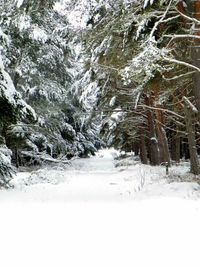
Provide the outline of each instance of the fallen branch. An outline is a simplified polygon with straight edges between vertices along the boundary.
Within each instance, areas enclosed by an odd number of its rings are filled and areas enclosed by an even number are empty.
[[[20,153],[21,155],[31,157],[32,159],[39,160],[45,162],[53,163],[57,163],[70,164],[70,161],[69,160],[55,159],[46,154],[39,153],[35,153],[27,151],[21,151]]]

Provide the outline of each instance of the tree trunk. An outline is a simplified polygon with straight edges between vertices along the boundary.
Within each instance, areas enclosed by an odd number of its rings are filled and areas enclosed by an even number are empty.
[[[138,142],[135,142],[133,145],[133,149],[135,156],[138,156],[139,154],[140,147]]]
[[[162,111],[160,109],[161,107],[159,99],[160,91],[160,81],[161,77],[159,76],[155,78],[155,81],[153,85],[154,103],[155,107],[157,108],[155,111],[156,119],[155,123],[157,136],[158,138],[158,143],[160,155],[160,161],[163,162],[167,162],[169,167],[170,165],[170,156],[168,142],[166,135],[166,133],[163,127],[164,123],[164,115]]]
[[[158,145],[158,142],[154,125],[155,119],[154,121],[153,111],[149,110],[147,110],[147,119],[149,131],[150,147],[150,163],[153,165],[159,165],[161,162],[160,157],[160,153]],[[145,101],[146,101],[146,105],[151,106],[152,106],[152,102],[150,98],[146,96]]]
[[[158,125],[160,123],[157,123],[157,127],[156,126],[158,139],[159,144],[160,156],[162,162],[167,162],[169,167],[170,165],[170,155],[169,151],[168,142],[165,131],[161,125]]]
[[[188,99],[187,101],[185,97],[184,100],[184,107],[186,126],[187,136],[188,140],[190,156],[190,172],[196,175],[200,174],[200,169],[197,151],[195,136],[194,116],[194,112],[188,104]]]
[[[177,135],[172,136],[172,140],[170,146],[171,151],[171,155],[172,161],[173,159],[176,163],[180,163],[181,153],[181,139],[180,135],[176,134]]]
[[[185,160],[190,159],[190,155],[189,151],[188,140],[187,138],[182,138],[181,147],[181,158],[185,158]]]
[[[140,158],[142,163],[144,164],[148,164],[147,151],[146,145],[145,138],[144,134],[141,132],[140,139]]]
[[[180,137],[181,136],[176,136],[175,143],[175,159],[176,163],[180,163],[180,149],[181,145],[180,140],[181,142]]]
[[[175,148],[176,140],[176,136],[172,136],[171,138],[170,147],[171,158],[174,162],[176,159],[176,148],[175,150],[176,146]]]
[[[20,166],[19,161],[19,156],[17,147],[15,147],[15,158],[16,168],[19,168],[19,164]]]
[[[200,73],[197,71],[196,71],[193,78],[193,94],[195,97],[196,106],[199,112],[198,116],[199,122],[200,120]],[[193,17],[197,19],[198,20],[200,20],[200,0],[192,0],[188,1],[187,2],[187,12],[190,17]],[[200,40],[195,38],[194,37],[193,45],[191,48],[192,64],[199,68],[200,68]],[[194,34],[200,36],[200,25],[194,24]]]

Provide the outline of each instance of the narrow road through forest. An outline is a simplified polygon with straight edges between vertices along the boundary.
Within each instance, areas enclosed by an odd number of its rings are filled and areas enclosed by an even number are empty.
[[[37,266],[60,267],[112,267],[146,267],[150,266],[161,267],[199,267],[200,213],[200,201],[198,197],[198,185],[194,183],[168,183],[163,167],[153,168],[149,166],[145,167],[136,162],[134,166],[128,166],[128,160],[124,166],[115,167],[113,158],[115,151],[100,151],[96,157],[75,160],[64,170],[62,166],[54,168],[38,170],[33,173],[21,173],[14,179],[15,189],[0,192],[0,212],[1,216],[0,223],[1,235],[0,242],[1,260],[3,267],[33,267]],[[171,168],[170,172],[175,174],[175,169]]]
[[[111,149],[106,149],[98,152],[95,157],[72,160],[69,165],[65,166],[61,165],[53,167],[47,167],[31,172],[18,173],[12,182],[15,188],[7,191],[2,191],[0,195],[0,201],[14,202],[42,202],[46,203],[51,202],[55,203],[86,202],[123,202],[156,197],[180,197],[190,199],[198,199],[200,196],[200,186],[194,182],[179,182],[174,179],[181,175],[185,175],[189,177],[188,166],[183,165],[173,167],[169,170],[170,175],[166,176],[165,171],[165,167],[161,166],[155,167],[140,164],[134,157],[127,158],[121,161],[114,160],[119,152]]]

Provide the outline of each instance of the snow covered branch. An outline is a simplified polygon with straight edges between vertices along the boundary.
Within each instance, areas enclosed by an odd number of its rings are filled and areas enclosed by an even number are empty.
[[[200,72],[200,68],[197,67],[191,64],[184,61],[178,60],[168,57],[163,57],[164,60],[168,62],[177,64],[185,66],[189,68],[195,69],[196,71]]]
[[[181,38],[181,39],[184,38],[189,38],[200,39],[200,36],[199,35],[185,34],[181,34],[175,35],[165,34],[167,35],[163,35],[163,37],[176,39]]]
[[[98,63],[94,62],[96,63],[92,63],[91,65],[96,66],[98,66],[105,69],[109,69],[114,70],[119,72],[120,70],[120,69],[106,65]]]
[[[165,19],[161,22],[165,23],[171,21],[180,17],[180,15],[176,15],[176,16]]]
[[[152,29],[149,37],[150,41],[152,39],[154,34],[157,29],[158,25],[162,23],[164,20],[164,19],[166,16],[171,6],[173,0],[171,0],[168,5],[163,15],[160,20],[155,23],[153,29]]]
[[[171,78],[168,78],[163,75],[162,76],[164,80],[169,81],[176,80],[184,77],[187,76],[191,75],[195,73],[195,71],[190,71],[192,72],[188,72],[183,74],[177,75]]]

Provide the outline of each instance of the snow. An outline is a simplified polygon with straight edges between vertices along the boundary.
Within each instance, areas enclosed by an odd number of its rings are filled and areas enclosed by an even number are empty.
[[[155,0],[145,0],[144,2],[143,9],[145,9],[149,4],[152,5],[154,1]]]
[[[55,167],[47,167],[28,173],[18,173],[12,183],[15,187],[15,190],[2,191],[0,195],[0,201],[14,202],[22,203],[26,202],[63,203],[73,202],[77,203],[102,202],[123,202],[160,197],[180,197],[186,199],[199,199],[200,195],[200,185],[195,182],[195,176],[189,173],[189,164],[182,163],[178,166],[173,166],[169,168],[169,175],[166,175],[166,169],[164,165],[156,167],[155,166],[143,165],[132,156],[116,162],[114,160],[120,152],[114,150],[109,149],[98,152],[95,157],[81,159],[75,158],[71,161],[63,161],[55,160]]]
[[[83,88],[85,89],[80,97],[80,101],[81,101],[84,107],[87,111],[91,110],[94,106],[96,106],[98,92],[99,92],[98,82],[96,81],[94,81],[87,85],[87,88]]]
[[[33,40],[42,41],[40,42],[44,43],[48,40],[48,36],[44,30],[36,26],[34,26],[31,34],[31,38],[35,39]]]
[[[192,104],[188,98],[184,96],[183,99],[188,108],[195,114],[198,114],[198,111],[196,107]]]
[[[48,168],[30,173],[18,173],[13,182],[17,188],[10,190],[2,190],[0,196],[0,206],[1,218],[0,222],[1,232],[0,249],[2,266],[6,267],[17,266],[32,266],[87,267],[133,266],[142,267],[152,266],[157,267],[190,266],[195,267],[199,266],[199,246],[200,234],[198,229],[200,224],[200,202],[199,195],[200,189],[198,184],[192,181],[192,176],[188,174],[189,165],[183,163],[170,169],[170,175],[166,176],[164,167],[154,167],[142,165],[132,156],[119,161],[117,168],[113,159],[119,154],[116,150],[108,150],[99,151],[95,157],[72,160],[71,165]],[[177,183],[177,177],[186,175],[188,182]],[[29,181],[32,174],[31,183],[27,186],[25,182]],[[47,179],[45,184],[45,174]]]
[[[70,5],[70,0],[65,0],[60,2],[60,1],[55,3],[54,6],[54,10],[63,15],[68,17],[67,18],[69,23],[74,29],[82,29],[86,27],[86,23],[88,18],[88,11],[82,8],[86,5],[87,0],[86,3],[84,0],[79,3],[77,3],[78,5],[73,9],[69,11],[67,10],[66,6],[69,5]]]
[[[175,266],[191,266],[195,267],[199,266],[199,251],[198,241],[200,237],[198,227],[200,222],[199,217],[199,209],[198,204],[190,201],[178,200],[174,201],[164,200],[159,202],[152,199],[152,201],[123,205],[110,204],[96,205],[92,204],[86,205],[53,205],[49,206],[43,205],[27,205],[14,207],[9,207],[9,213],[5,207],[1,209],[1,214],[6,216],[2,216],[1,222],[1,226],[3,230],[1,236],[1,261],[4,267],[17,266],[56,266],[63,267],[67,266],[74,267],[82,266],[86,267],[133,266],[141,267],[146,266],[164,267]]]
[[[10,103],[15,107],[16,105],[20,105],[21,107],[21,112],[24,117],[27,113],[31,114],[35,121],[37,118],[36,114],[34,110],[31,106],[30,106],[21,98],[21,94],[15,90],[15,88],[11,78],[9,74],[5,71],[4,66],[1,55],[0,53],[0,69],[2,76],[3,79],[1,80],[0,85],[2,85],[2,89],[0,92],[0,96],[2,96],[7,99],[9,103]]]
[[[24,1],[25,0],[15,0],[16,4],[17,2],[17,6],[19,9],[22,5]]]
[[[4,163],[6,165],[10,165],[11,163],[11,154],[12,154],[11,150],[10,150],[4,145],[3,147],[1,144],[0,149],[0,157],[1,163]]]
[[[31,26],[31,20],[30,16],[25,13],[25,10],[24,13],[23,13],[18,17],[17,24],[18,27],[20,32],[22,32],[28,30]]]
[[[110,101],[109,106],[112,107],[115,105],[116,101],[116,96],[112,97]]]

